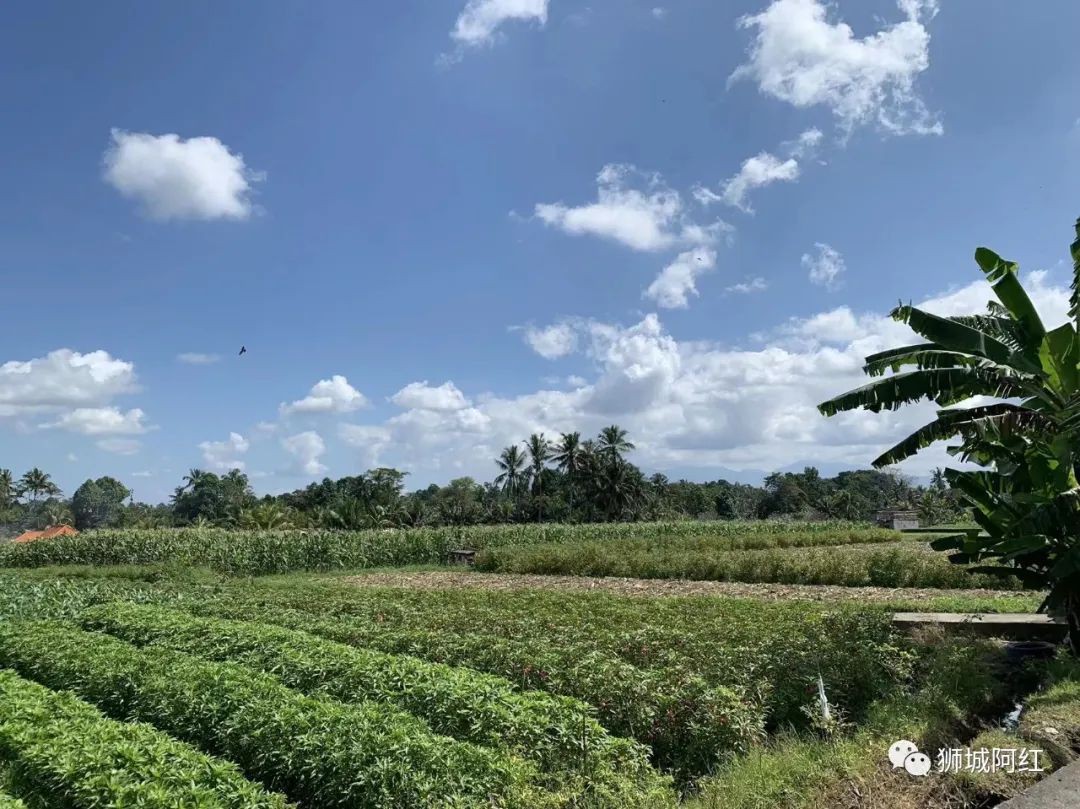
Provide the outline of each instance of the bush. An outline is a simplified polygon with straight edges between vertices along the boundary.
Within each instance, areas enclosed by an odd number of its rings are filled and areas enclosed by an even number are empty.
[[[323,807],[447,807],[512,806],[543,805],[525,787],[530,771],[520,760],[433,734],[423,722],[405,713],[372,702],[349,705],[307,697],[289,689],[275,679],[235,665],[199,661],[164,649],[142,650],[117,639],[54,622],[25,622],[0,626],[0,663],[51,686],[69,688],[113,716],[146,720],[167,733],[236,762],[247,775],[305,805]]]
[[[555,784],[566,787],[566,773],[585,777],[598,791],[601,782],[609,782],[617,805],[663,792],[661,779],[649,769],[646,749],[625,740],[613,738],[592,718],[592,708],[578,701],[541,692],[520,692],[504,679],[469,670],[343,645],[304,633],[255,623],[202,618],[154,607],[112,605],[88,609],[81,621],[86,628],[103,631],[140,646],[155,644],[209,659],[234,662],[273,674],[287,685],[307,694],[350,702],[370,700],[391,703],[425,720],[436,732],[494,748],[506,748],[537,763],[543,769],[564,774]],[[641,791],[630,790],[629,778],[642,780]]]
[[[266,792],[244,779],[233,765],[213,759],[141,723],[124,723],[111,720],[70,694],[55,692],[7,671],[0,671],[0,756],[11,762],[11,779],[25,791],[48,801],[50,805],[85,807],[126,806],[167,807],[233,807],[237,809],[285,809],[284,798]],[[21,801],[0,799],[0,807],[22,807]]]

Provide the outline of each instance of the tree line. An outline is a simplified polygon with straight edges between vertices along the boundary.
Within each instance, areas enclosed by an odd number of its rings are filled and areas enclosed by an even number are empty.
[[[407,473],[387,466],[334,480],[327,478],[290,493],[257,497],[246,474],[236,469],[222,475],[192,468],[164,505],[131,502],[131,492],[113,477],[85,481],[68,500],[45,472],[35,468],[16,480],[8,470],[0,470],[0,523],[8,532],[70,523],[77,528],[114,527],[217,526],[250,529],[301,528],[352,529],[539,522],[598,522],[697,519],[845,519],[867,521],[883,508],[915,509],[925,525],[951,522],[961,517],[959,500],[938,470],[929,486],[918,486],[894,471],[848,471],[827,479],[812,466],[799,473],[773,473],[759,486],[720,480],[710,482],[672,481],[659,472],[648,476],[627,458],[636,448],[624,429],[612,424],[590,439],[571,431],[551,440],[540,432],[504,449],[495,460],[496,475],[483,484],[467,476],[406,493]]]

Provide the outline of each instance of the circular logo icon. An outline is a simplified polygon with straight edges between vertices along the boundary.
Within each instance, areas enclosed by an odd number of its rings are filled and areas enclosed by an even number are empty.
[[[913,742],[906,740],[898,740],[889,749],[888,754],[888,758],[894,769],[903,768],[906,758],[913,753],[918,753],[917,747]]]
[[[929,772],[931,768],[931,762],[929,756],[923,753],[917,751],[908,755],[904,761],[904,768],[910,775],[920,777],[926,776]]]

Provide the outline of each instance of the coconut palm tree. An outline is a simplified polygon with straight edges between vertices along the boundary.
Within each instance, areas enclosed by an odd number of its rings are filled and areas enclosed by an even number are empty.
[[[533,434],[524,442],[528,458],[527,474],[532,486],[532,492],[539,497],[538,522],[542,522],[543,508],[542,498],[543,494],[542,488],[543,476],[547,462],[552,457],[552,445],[542,432]]]
[[[516,445],[512,445],[505,448],[498,459],[496,459],[496,464],[501,471],[495,479],[495,483],[501,487],[503,491],[512,497],[518,493],[524,483],[526,459],[524,455]]]
[[[52,496],[60,494],[61,490],[52,481],[48,474],[35,467],[24,474],[20,480],[19,486],[22,491],[31,494],[32,499],[35,503],[40,495]]]
[[[0,509],[5,509],[14,504],[20,494],[10,469],[0,469]]]
[[[194,489],[199,482],[205,478],[208,473],[198,468],[193,468],[182,478],[184,485],[180,489],[181,491],[185,491],[189,489]]]
[[[599,451],[612,463],[622,460],[622,455],[635,449],[635,445],[627,439],[627,431],[615,425],[611,425],[601,430],[598,439]]]
[[[572,519],[575,489],[583,467],[583,453],[580,432],[562,433],[559,443],[554,447],[554,453],[551,458],[566,477],[568,494],[569,508]]]

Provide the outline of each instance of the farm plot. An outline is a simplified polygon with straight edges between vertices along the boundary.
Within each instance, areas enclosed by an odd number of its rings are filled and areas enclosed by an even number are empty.
[[[216,529],[102,530],[21,545],[0,545],[0,567],[39,567],[53,565],[141,565],[166,563],[205,567],[232,575],[260,575],[298,571],[326,571],[387,566],[445,563],[454,548],[479,549],[522,545],[588,542],[617,543],[641,540],[715,543],[727,548],[759,548],[835,544],[881,543],[898,539],[895,533],[844,522],[805,523],[793,526],[774,522],[695,522],[580,525],[524,525],[356,531],[232,531]]]
[[[481,572],[618,577],[853,586],[903,587],[1023,589],[1018,579],[972,573],[967,566],[951,564],[944,555],[928,551],[922,543],[910,540],[900,542],[895,540],[887,545],[876,539],[842,543],[809,536],[803,544],[765,547],[748,544],[733,549],[723,542],[696,539],[663,541],[579,542],[488,548],[477,555],[476,566]]]

